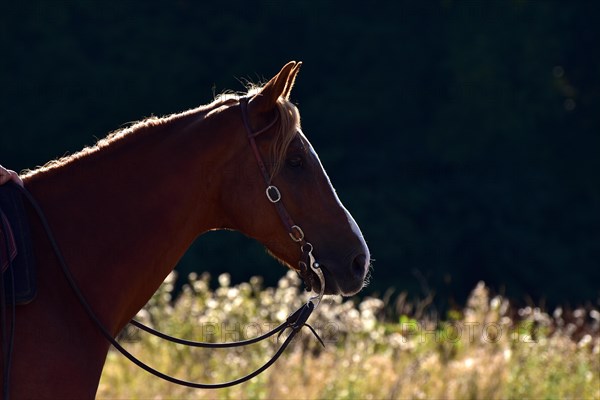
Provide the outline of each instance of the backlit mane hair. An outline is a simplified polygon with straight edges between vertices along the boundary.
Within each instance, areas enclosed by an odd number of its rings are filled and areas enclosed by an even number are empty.
[[[285,162],[288,148],[290,144],[297,134],[297,132],[301,132],[300,115],[297,107],[288,100],[280,97],[277,103],[277,107],[279,114],[279,124],[277,124],[277,132],[271,148],[271,157],[274,164],[271,173],[271,178],[273,178],[281,169]]]
[[[277,175],[285,163],[288,147],[301,129],[300,116],[298,109],[288,98],[280,97],[277,102],[278,120],[273,129],[276,129],[273,141],[270,148],[269,159],[264,161],[271,166],[270,174],[272,179]],[[263,86],[250,85],[247,94],[224,93],[218,96],[216,100],[229,100],[233,99],[238,100],[242,97],[251,97],[259,93]]]
[[[223,106],[227,106],[245,96],[252,96],[258,93],[261,88],[260,86],[252,86],[247,93],[238,93],[226,92],[216,96],[215,100],[209,104],[178,113],[159,118],[155,117],[150,117],[140,121],[134,122],[130,125],[109,134],[104,138],[97,141],[94,145],[85,147],[81,150],[71,155],[67,155],[50,161],[43,165],[32,170],[23,171],[22,178],[30,178],[39,174],[52,171],[85,157],[95,155],[105,148],[123,145],[149,129],[161,126],[177,118],[195,113],[207,114]],[[296,133],[300,130],[300,116],[297,108],[287,99],[280,97],[277,102],[278,120],[272,129],[277,129],[270,150],[269,159],[264,161],[272,166],[271,173],[271,179],[278,173],[285,162],[287,150],[292,140],[296,137]]]

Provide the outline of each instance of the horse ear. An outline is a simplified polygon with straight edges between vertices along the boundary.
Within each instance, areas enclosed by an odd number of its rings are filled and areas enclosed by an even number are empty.
[[[296,78],[299,72],[302,62],[297,62],[290,74],[287,81],[286,87],[282,95],[286,100],[288,100]]]
[[[279,73],[260,89],[256,96],[254,96],[250,102],[250,105],[263,112],[266,112],[274,109],[277,102],[280,97],[288,98],[301,64],[294,61],[291,61],[284,66]]]

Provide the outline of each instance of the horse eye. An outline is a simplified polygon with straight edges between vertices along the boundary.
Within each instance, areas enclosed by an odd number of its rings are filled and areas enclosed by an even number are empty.
[[[298,155],[296,155],[287,159],[287,163],[290,167],[294,168],[298,168],[303,166],[304,162],[303,157]]]

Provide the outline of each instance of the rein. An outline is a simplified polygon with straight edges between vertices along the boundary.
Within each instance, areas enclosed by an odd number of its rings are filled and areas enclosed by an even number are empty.
[[[217,389],[236,385],[248,381],[261,373],[271,366],[281,355],[304,326],[306,325],[324,347],[323,342],[314,329],[306,323],[311,314],[320,303],[324,294],[325,280],[319,264],[315,261],[312,244],[305,240],[304,232],[291,218],[281,201],[281,193],[277,187],[271,184],[268,173],[257,146],[255,137],[269,129],[275,124],[277,119],[260,131],[253,133],[250,127],[247,112],[248,98],[241,98],[240,105],[243,119],[250,145],[257,161],[259,168],[267,186],[265,192],[269,201],[275,205],[277,212],[289,234],[290,238],[300,246],[302,257],[298,264],[299,272],[309,286],[312,286],[312,278],[309,274],[311,270],[319,279],[319,293],[309,299],[307,303],[291,314],[282,324],[268,332],[255,338],[235,342],[219,343],[198,342],[176,338],[153,329],[135,320],[131,320],[130,324],[162,339],[179,344],[192,347],[213,348],[229,348],[245,346],[259,342],[277,334],[278,339],[287,329],[291,331],[274,355],[261,367],[245,376],[228,382],[212,384],[192,382],[173,377],[156,370],[138,359],[117,342],[109,331],[98,317],[81,291],[66,262],[52,232],[44,213],[39,204],[27,189],[17,186],[32,206],[40,221],[60,265],[63,273],[75,295],[90,318],[107,341],[123,355],[140,368],[162,379],[176,384],[193,388],[208,389]],[[5,399],[7,399],[9,381],[4,379]],[[12,345],[9,351],[4,353],[9,359],[12,351]],[[10,374],[5,368],[5,378]]]
[[[5,293],[0,293],[0,311],[1,343],[3,374],[3,386],[2,391],[3,395],[3,399],[8,400],[9,396],[9,390],[10,372],[12,360],[14,341],[15,317],[15,308],[16,302],[14,286],[13,262],[9,254],[8,261],[7,273],[10,277],[11,296],[9,296],[10,310],[11,315],[10,320],[10,327],[7,335],[6,328],[7,322],[6,312],[7,308]],[[3,232],[8,232],[8,222],[5,218],[0,218],[0,226]],[[0,288],[5,289],[5,277],[3,272],[0,268]],[[5,243],[8,254],[9,244],[8,234],[5,237]],[[21,187],[11,182],[10,184]],[[0,208],[0,215],[2,211]]]

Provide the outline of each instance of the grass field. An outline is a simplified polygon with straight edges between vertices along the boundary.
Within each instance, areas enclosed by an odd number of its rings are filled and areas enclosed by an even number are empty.
[[[229,389],[211,390],[186,389],[160,380],[139,369],[115,351],[110,351],[100,384],[98,398],[109,399],[563,399],[600,399],[600,311],[578,309],[568,313],[556,309],[551,315],[532,307],[516,310],[502,297],[490,297],[484,285],[480,284],[474,289],[464,310],[451,312],[446,318],[434,320],[415,310],[390,319],[384,318],[386,305],[380,299],[368,298],[357,304],[337,298],[326,299],[309,320],[327,343],[323,349],[306,329],[273,367],[251,381]],[[277,288],[263,288],[259,278],[231,287],[227,275],[219,276],[219,289],[210,290],[207,276],[191,276],[189,285],[173,305],[170,301],[171,275],[137,318],[175,336],[204,341],[227,341],[244,339],[265,332],[283,320],[307,298],[296,276],[289,274],[280,280]],[[241,350],[191,350],[163,342],[128,328],[121,339],[132,352],[163,372],[185,379],[210,383],[232,380],[263,364],[277,348],[277,342],[273,340]]]

